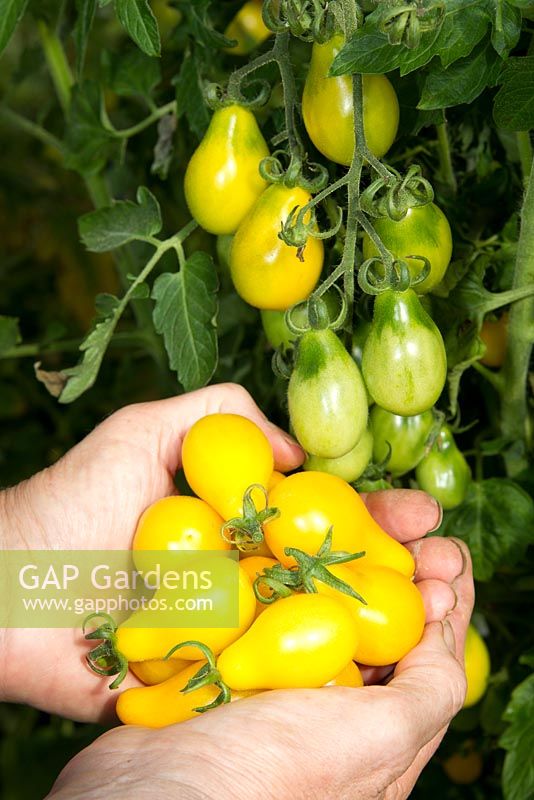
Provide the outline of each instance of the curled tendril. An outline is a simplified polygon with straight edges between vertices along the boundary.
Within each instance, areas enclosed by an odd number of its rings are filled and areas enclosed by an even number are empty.
[[[278,237],[286,244],[302,250],[305,246],[309,235],[313,235],[313,231],[317,224],[315,210],[312,208],[295,206],[289,213],[286,219],[282,224]],[[305,215],[308,215],[308,220],[304,221]],[[301,256],[299,260],[304,260]]]
[[[332,284],[330,288],[338,292],[340,299],[340,310],[337,316],[330,322],[328,327],[333,331],[338,330],[344,325],[347,316],[348,306],[345,295],[341,288],[336,284]],[[321,292],[321,286],[319,289],[314,292],[312,296],[321,297],[324,292]]]
[[[421,270],[411,277],[410,284],[411,287],[417,286],[423,282],[429,275],[431,271],[431,264],[428,258],[420,255],[410,255],[406,257],[412,260],[422,261],[423,263]]]
[[[244,76],[240,82],[228,84],[227,103],[235,103],[241,106],[251,109],[263,106],[269,99],[271,92],[271,87],[268,81],[260,78],[248,79],[248,76]],[[254,89],[252,96],[245,95],[244,92],[250,93]]]
[[[276,376],[286,380],[290,379],[292,372],[292,365],[288,363],[284,355],[280,349],[276,349],[273,354],[271,364],[273,372]]]
[[[379,256],[365,260],[360,267],[358,273],[358,283],[363,292],[372,295],[377,295],[391,287],[390,275],[387,273],[392,270],[386,266]]]
[[[308,300],[307,307],[309,323],[312,330],[327,330],[330,326],[330,318],[326,304],[320,296],[316,296],[312,294]]]
[[[361,208],[367,215],[375,218],[388,217],[396,221],[403,219],[410,208],[426,205],[434,200],[434,192],[430,183],[422,176],[420,167],[412,164],[404,177],[392,168],[390,178],[379,178],[372,182],[362,194],[360,200]]]
[[[259,165],[259,171],[262,178],[267,182],[276,184],[285,182],[288,167],[284,166],[284,162],[287,161],[287,153],[283,150],[276,150],[273,154],[262,159]]]
[[[214,110],[224,105],[226,96],[225,91],[222,86],[216,83],[208,83],[204,86],[203,95],[208,107]]]
[[[412,279],[409,267],[406,261],[399,259],[394,260],[392,265],[391,280],[389,288],[393,289],[395,291],[401,292],[406,290],[411,286]]]
[[[275,33],[282,33],[288,30],[288,23],[280,17],[280,0],[264,0],[262,10],[263,21],[268,28]]]
[[[299,178],[299,185],[313,194],[317,193],[324,189],[328,183],[329,179],[328,169],[323,165],[316,162],[305,162],[304,167],[306,171],[305,175],[302,169]]]

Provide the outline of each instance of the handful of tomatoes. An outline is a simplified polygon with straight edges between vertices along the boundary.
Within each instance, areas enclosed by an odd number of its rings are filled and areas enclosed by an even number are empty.
[[[218,704],[269,689],[322,687],[326,685],[363,686],[359,665],[382,666],[393,664],[407,654],[420,640],[426,618],[422,597],[413,581],[414,561],[409,551],[383,531],[370,515],[356,491],[340,477],[316,471],[298,472],[287,477],[275,471],[272,448],[265,434],[249,419],[232,414],[214,414],[200,419],[185,436],[182,453],[184,474],[196,496],[172,496],[161,499],[148,508],[140,518],[132,543],[134,563],[142,550],[240,550],[238,564],[229,560],[239,591],[239,619],[234,627],[192,628],[180,626],[180,611],[174,628],[142,627],[145,610],[138,611],[109,634],[108,642],[120,665],[127,665],[147,686],[122,691],[117,701],[117,714],[123,722],[158,727],[188,719]],[[219,469],[231,453],[232,469]],[[218,586],[218,602],[225,589]],[[227,588],[235,591],[235,579]]]

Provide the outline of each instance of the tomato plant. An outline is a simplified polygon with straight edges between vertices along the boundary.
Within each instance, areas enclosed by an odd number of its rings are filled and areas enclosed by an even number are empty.
[[[476,618],[491,654],[491,681],[479,701],[460,712],[436,757],[413,789],[413,796],[447,800],[464,790],[449,786],[443,766],[468,737],[485,763],[472,796],[525,800],[532,791],[527,765],[532,752],[532,657],[524,611],[531,599],[533,500],[532,358],[534,305],[534,173],[532,169],[532,4],[524,0],[473,0],[467,3],[294,0],[228,2],[169,0],[32,2],[0,0],[0,231],[2,239],[0,322],[0,475],[2,486],[17,482],[54,462],[116,408],[230,380],[245,385],[267,416],[289,431],[288,380],[299,387],[295,431],[302,423],[310,476],[320,467],[356,481],[358,489],[427,487],[446,507],[438,535],[459,537],[470,546],[477,586]],[[244,491],[258,481],[293,512],[285,487],[300,486],[291,475],[269,489],[274,467],[266,443],[241,428],[214,457],[211,432],[189,459],[190,490],[207,496],[215,516],[242,523]],[[51,766],[96,734],[17,708],[0,709],[6,796],[16,800],[49,792]],[[338,408],[349,452],[325,461],[315,444],[332,435],[332,417],[320,412],[318,381],[312,407],[307,408],[302,357],[317,334],[337,337],[340,372],[354,375],[351,356],[362,369],[374,443],[372,459],[366,466],[364,410],[359,390]],[[321,525],[308,531],[315,553],[333,519],[336,546],[364,547],[350,532],[340,502],[320,509]],[[288,536],[280,521],[271,517],[264,527],[279,559]],[[390,567],[398,557],[407,576],[414,563],[378,535],[364,546],[385,541]],[[187,540],[167,519],[156,537],[158,545]],[[39,770],[28,770],[28,742],[48,751]],[[343,483],[351,512],[364,528],[371,522]],[[315,312],[331,291],[337,302],[327,321]],[[239,557],[273,557],[265,541]],[[262,492],[250,496],[256,515],[264,512]],[[301,497],[317,503],[316,477]],[[454,446],[444,447],[443,426],[454,433]],[[331,372],[323,383],[331,395],[335,382]],[[246,587],[252,616],[256,606]]]

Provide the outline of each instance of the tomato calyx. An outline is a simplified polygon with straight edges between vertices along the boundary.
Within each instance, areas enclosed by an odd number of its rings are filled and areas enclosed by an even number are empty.
[[[207,661],[180,691],[185,694],[195,691],[205,686],[212,685],[216,686],[220,689],[219,693],[211,703],[192,709],[198,713],[203,713],[231,701],[231,691],[227,684],[224,682],[220,673],[216,666],[216,658],[212,651],[208,646],[197,640],[189,640],[173,646],[163,659],[168,660],[178,649],[188,646],[198,647]]]
[[[117,626],[112,617],[105,613],[91,613],[84,621],[82,629],[85,639],[90,641],[97,640],[102,640],[101,644],[92,649],[86,656],[86,660],[91,670],[98,674],[106,677],[115,675],[117,676],[108,687],[115,690],[122,682],[126,676],[128,669],[128,661],[118,649],[116,633]],[[101,625],[89,633],[85,633],[87,624],[93,618],[100,618],[105,620]]]
[[[266,0],[263,9],[263,18],[265,25],[275,33],[285,33],[289,32],[294,36],[306,42],[323,42],[328,40],[334,32],[334,16],[328,12],[328,3],[322,2],[315,2],[311,4],[306,0]]]
[[[350,553],[343,551],[331,551],[333,527],[330,527],[322,544],[316,555],[312,556],[299,549],[290,547],[284,549],[285,554],[292,557],[297,562],[296,566],[287,568],[279,564],[275,565],[264,570],[254,582],[253,587],[257,599],[264,604],[270,604],[281,597],[286,597],[293,591],[311,593],[318,593],[314,581],[319,581],[367,605],[365,599],[346,583],[335,576],[326,568],[331,565],[347,563],[365,556],[365,551]],[[265,596],[261,591],[262,586],[269,589],[269,596]]]
[[[243,515],[226,521],[221,529],[221,534],[224,540],[235,545],[240,551],[255,551],[264,540],[263,525],[273,519],[279,516],[279,509],[268,506],[268,496],[265,487],[259,484],[252,484],[245,492],[243,498]],[[262,492],[265,499],[265,506],[261,511],[257,510],[252,495],[254,491]]]
[[[252,111],[264,105],[269,99],[271,88],[267,81],[256,79],[245,84],[236,84],[230,81],[226,89],[216,83],[212,82],[207,84],[203,91],[204,98],[208,107],[215,111],[229,106],[236,105],[246,108]],[[243,94],[242,89],[249,88],[254,85],[255,92],[251,97]]]
[[[361,288],[366,294],[377,295],[387,291],[402,292],[414,288],[425,281],[431,272],[431,263],[427,257],[417,254],[410,254],[408,258],[422,262],[421,270],[413,275],[406,260],[389,258],[386,251],[383,256],[372,257],[363,262],[358,273],[358,282]]]
[[[400,2],[394,3],[383,9],[381,19],[378,25],[379,30],[387,36],[390,44],[396,45],[404,44],[408,49],[414,49],[419,45],[422,34],[435,29],[441,24],[445,8],[444,0],[435,0],[425,4],[406,2]]]
[[[417,165],[412,165],[404,176],[394,169],[389,167],[390,176],[377,178],[365,189],[360,198],[361,211],[374,218],[388,217],[396,222],[403,219],[411,208],[420,207],[430,204],[434,198],[434,191],[432,185],[421,175],[421,168]]]

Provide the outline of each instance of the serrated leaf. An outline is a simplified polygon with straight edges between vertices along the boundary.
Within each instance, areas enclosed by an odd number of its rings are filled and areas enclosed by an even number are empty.
[[[132,291],[130,297],[133,301],[134,299],[141,300],[148,299],[150,296],[150,286],[146,283],[143,282],[136,285]]]
[[[3,51],[10,39],[18,23],[25,12],[28,0],[0,0],[0,53]]]
[[[138,49],[132,47],[118,54],[112,61],[111,67],[110,88],[120,96],[132,96],[139,95],[149,97],[162,78],[159,61],[155,58],[149,57]]]
[[[75,170],[84,175],[90,175],[99,172],[104,166],[109,158],[116,156],[119,151],[120,145],[116,138],[102,126],[100,119],[100,90],[97,84],[91,81],[87,81],[73,87],[71,103],[68,115],[65,142],[66,149],[65,162],[67,168]]]
[[[192,131],[200,139],[204,135],[209,123],[209,113],[203,97],[201,81],[201,70],[196,58],[190,51],[185,51],[179,74],[172,80],[175,85],[177,109],[177,119],[184,114]]]
[[[446,513],[439,534],[446,536],[455,536],[464,540],[469,547],[472,556],[474,576],[477,580],[488,581],[499,566],[508,566],[516,564],[523,556],[527,546],[534,542],[534,500],[517,484],[510,479],[493,478],[480,482],[474,482],[470,485],[464,502],[457,508]]]
[[[148,0],[115,0],[115,9],[119,20],[132,39],[147,56],[161,56],[161,45],[159,31],[156,19],[150,7]]]
[[[498,54],[504,57],[513,49],[519,40],[522,22],[521,12],[506,0],[487,0],[491,7],[492,17],[492,31],[491,38],[492,44]]]
[[[502,85],[495,98],[494,110],[493,114],[497,126],[506,130],[517,131],[525,131],[534,128],[534,55],[521,58],[513,58],[509,59],[501,75]]]
[[[107,293],[101,293],[95,296],[95,310],[100,317],[107,317],[115,311],[120,304],[120,300],[114,295]]]
[[[153,314],[156,331],[163,335],[170,365],[177,373],[180,382],[187,392],[207,384],[217,366],[217,338],[214,323],[217,308],[216,291],[218,282],[215,267],[210,256],[201,252],[196,252],[187,261],[178,273],[165,273],[159,276],[153,286],[152,297],[156,302]]]
[[[447,377],[449,397],[449,410],[452,417],[457,413],[460,382],[464,372],[484,355],[486,348],[479,336],[476,326],[470,326],[463,330],[458,330],[454,327],[450,329],[448,334],[445,338],[445,344],[447,353],[448,369]]]
[[[363,27],[350,39],[335,58],[329,73],[332,76],[339,76],[347,74],[360,73],[370,74],[385,73],[398,68],[403,52],[400,46],[394,46],[390,44],[385,34],[376,31],[369,33]]]
[[[418,109],[432,109],[445,108],[466,103],[470,103],[479,96],[486,87],[495,85],[502,66],[502,63],[488,39],[477,47],[469,57],[458,61],[446,69],[436,63],[432,68],[425,81],[421,99],[418,105]]]
[[[73,32],[76,50],[76,73],[79,79],[83,71],[88,40],[92,26],[96,9],[96,0],[76,0],[77,20]]]
[[[531,756],[534,751],[534,674],[530,676],[515,688],[502,719],[509,723],[509,727],[501,737],[499,741],[500,746],[508,751],[505,758],[502,777],[504,796],[505,800],[526,800],[532,796],[532,789],[534,785],[534,761]]]
[[[442,64],[445,68],[457,60],[468,56],[484,36],[488,28],[489,20],[484,1],[476,0],[472,2],[465,2],[465,0],[455,0],[448,2],[437,46]],[[459,21],[461,13],[461,24]]]
[[[0,315],[0,352],[7,350],[19,344],[22,340],[19,328],[19,322],[18,318]]]
[[[103,252],[114,249],[134,240],[146,240],[160,232],[162,227],[161,213],[158,201],[150,191],[144,187],[139,187],[137,194],[137,204],[130,201],[118,201],[111,206],[88,213],[79,218],[78,223],[80,237],[86,248],[94,252]]]

